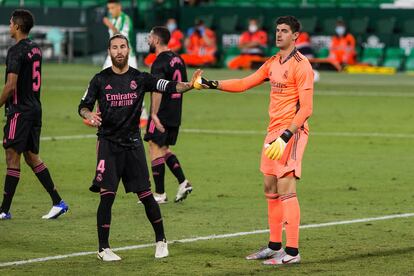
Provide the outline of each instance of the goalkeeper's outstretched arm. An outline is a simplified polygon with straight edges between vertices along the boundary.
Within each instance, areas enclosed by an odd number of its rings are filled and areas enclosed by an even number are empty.
[[[244,78],[240,79],[236,79],[222,80],[218,81],[216,80],[209,80],[203,77],[197,80],[198,83],[201,84],[200,87],[197,87],[197,83],[195,83],[195,88],[199,89],[203,88],[216,89],[226,92],[231,92],[236,93],[243,92],[264,82],[267,77],[263,70],[259,69],[254,73]]]

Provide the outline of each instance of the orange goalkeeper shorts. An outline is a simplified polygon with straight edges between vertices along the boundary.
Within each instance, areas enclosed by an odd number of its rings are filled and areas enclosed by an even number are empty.
[[[297,133],[292,136],[288,143],[282,156],[280,160],[272,160],[268,158],[265,154],[265,149],[263,144],[260,169],[263,174],[268,175],[273,175],[277,177],[277,178],[281,178],[288,173],[293,171],[296,178],[301,178],[301,163],[304,152],[307,144],[308,138],[308,131],[306,130],[299,129]],[[275,131],[268,133],[264,141],[264,144],[268,143],[276,139],[283,133],[285,129]]]

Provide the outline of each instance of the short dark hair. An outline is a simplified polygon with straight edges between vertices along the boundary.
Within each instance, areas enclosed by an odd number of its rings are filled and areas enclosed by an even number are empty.
[[[109,39],[108,44],[108,49],[110,49],[111,44],[112,40],[116,39],[117,38],[118,38],[126,40],[126,43],[129,49],[129,42],[127,37],[121,34],[116,34],[114,35]]]
[[[153,28],[152,29],[153,34],[160,38],[161,44],[163,45],[167,45],[171,37],[171,35],[169,31],[166,27],[162,26],[157,26]]]
[[[122,2],[119,0],[107,0],[108,5],[110,3],[114,3],[119,4]]]
[[[291,29],[293,33],[302,31],[301,30],[301,24],[297,18],[293,16],[287,15],[289,16],[282,16],[277,18],[276,22],[276,26],[282,24],[284,24],[288,25]]]
[[[28,34],[34,25],[34,17],[30,11],[22,9],[17,9],[13,11],[12,16],[12,20],[14,24],[18,25],[21,32],[25,34]]]

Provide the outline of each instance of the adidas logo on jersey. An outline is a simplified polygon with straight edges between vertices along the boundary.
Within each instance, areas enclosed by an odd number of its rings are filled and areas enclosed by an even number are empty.
[[[112,87],[109,83],[105,88],[105,90],[112,90]]]

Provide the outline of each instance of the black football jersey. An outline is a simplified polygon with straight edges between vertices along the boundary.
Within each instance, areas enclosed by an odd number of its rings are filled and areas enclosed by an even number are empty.
[[[85,107],[92,111],[97,100],[98,108],[101,113],[102,123],[98,130],[98,136],[103,137],[122,146],[138,146],[142,144],[139,126],[139,119],[141,114],[143,101],[145,92],[159,91],[169,93],[176,93],[176,82],[171,82],[162,79],[158,79],[150,74],[141,72],[131,67],[125,74],[115,74],[110,66],[94,76],[89,85],[79,105],[78,111]]]
[[[37,44],[29,39],[22,39],[8,50],[6,61],[6,75],[5,79],[7,82],[7,76],[10,72],[18,75],[17,82],[17,89],[7,100],[6,105],[7,115],[9,116],[16,113],[20,113],[20,116],[26,119],[39,119],[41,116],[41,104],[40,100],[41,84],[42,53]]]
[[[176,81],[181,82],[187,82],[187,78],[186,67],[184,62],[180,56],[171,51],[162,52],[158,55],[151,68],[151,74],[158,78]],[[167,95],[163,95],[157,115],[163,125],[170,126],[178,126],[181,124],[182,104],[182,100],[183,94],[179,93],[174,93]]]

